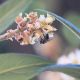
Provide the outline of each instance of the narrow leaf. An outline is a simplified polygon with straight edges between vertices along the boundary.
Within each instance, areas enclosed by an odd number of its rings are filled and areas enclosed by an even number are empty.
[[[0,57],[0,80],[28,80],[32,78],[38,74],[39,73],[38,70],[39,69],[47,65],[51,64],[51,62],[45,59],[43,59],[40,57],[27,54],[14,54],[10,53],[12,54],[1,54]]]
[[[35,1],[33,0],[28,0],[30,1],[26,0],[15,0],[17,1],[11,0],[12,1],[8,0],[3,6],[2,4],[3,7],[0,6],[1,7],[0,10],[0,33],[1,33],[6,29],[14,22],[15,18],[20,12],[24,12],[25,10],[26,9],[30,7],[30,5]]]
[[[78,79],[80,79],[80,65],[72,64],[68,64],[66,65],[53,65],[45,67],[41,69],[41,73],[43,71],[56,71],[65,73],[74,77]]]
[[[70,30],[66,29],[67,28],[63,25],[61,25],[62,27],[62,32],[65,38],[69,43],[70,46],[73,47],[78,47],[80,44],[80,39],[76,38],[76,37]],[[80,29],[80,16],[79,18],[80,15],[76,14],[78,13],[72,13],[74,12],[70,13],[72,12],[68,13],[67,13],[65,17],[65,18],[75,24],[77,27],[78,28]]]

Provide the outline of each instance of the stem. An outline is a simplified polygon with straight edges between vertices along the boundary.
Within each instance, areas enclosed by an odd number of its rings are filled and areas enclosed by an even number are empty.
[[[13,34],[9,33],[8,32],[2,35],[0,35],[0,41],[8,40],[9,39],[14,37],[15,33],[19,33],[19,29],[15,29],[14,31],[13,29],[14,33]]]

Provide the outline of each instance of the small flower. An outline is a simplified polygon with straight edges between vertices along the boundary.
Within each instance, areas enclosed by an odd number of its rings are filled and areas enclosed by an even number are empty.
[[[43,27],[43,31],[44,29],[47,33],[50,32],[58,30],[54,28],[50,25],[47,25]]]
[[[38,17],[37,12],[31,12],[28,14],[26,14],[27,18],[32,22],[36,22],[35,21]]]
[[[40,24],[39,20],[37,19],[34,24],[34,26],[37,30],[38,29],[41,27]]]
[[[17,40],[18,42],[22,42],[23,40],[23,36],[20,34],[15,34],[15,38],[14,36],[15,40]]]
[[[54,20],[55,22],[55,17],[50,16],[52,15],[47,14],[46,20],[45,18],[46,23],[53,23]]]
[[[44,15],[40,15],[39,20],[40,22],[44,22],[46,18],[45,17]]]
[[[23,41],[19,44],[22,45],[26,45],[30,44],[29,36],[27,32],[23,32],[22,36],[23,34]]]
[[[20,13],[19,16],[16,17],[15,22],[18,24],[23,21],[22,13]]]

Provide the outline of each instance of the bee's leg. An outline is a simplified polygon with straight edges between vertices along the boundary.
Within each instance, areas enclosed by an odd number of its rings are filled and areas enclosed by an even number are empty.
[[[44,33],[42,37],[40,37],[40,43],[44,44],[45,43],[49,40],[49,35],[47,34],[44,35]]]
[[[40,44],[44,44],[46,42],[44,36],[42,37],[40,37]]]
[[[46,41],[50,40],[49,39],[49,35],[47,34],[44,36]]]

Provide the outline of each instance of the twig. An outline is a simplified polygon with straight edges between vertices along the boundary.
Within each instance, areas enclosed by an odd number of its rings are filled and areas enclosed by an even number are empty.
[[[13,33],[8,32],[2,35],[0,35],[0,41],[8,40],[9,39],[14,37],[15,35],[15,33],[19,33],[19,29],[15,29],[14,31],[13,29]]]

